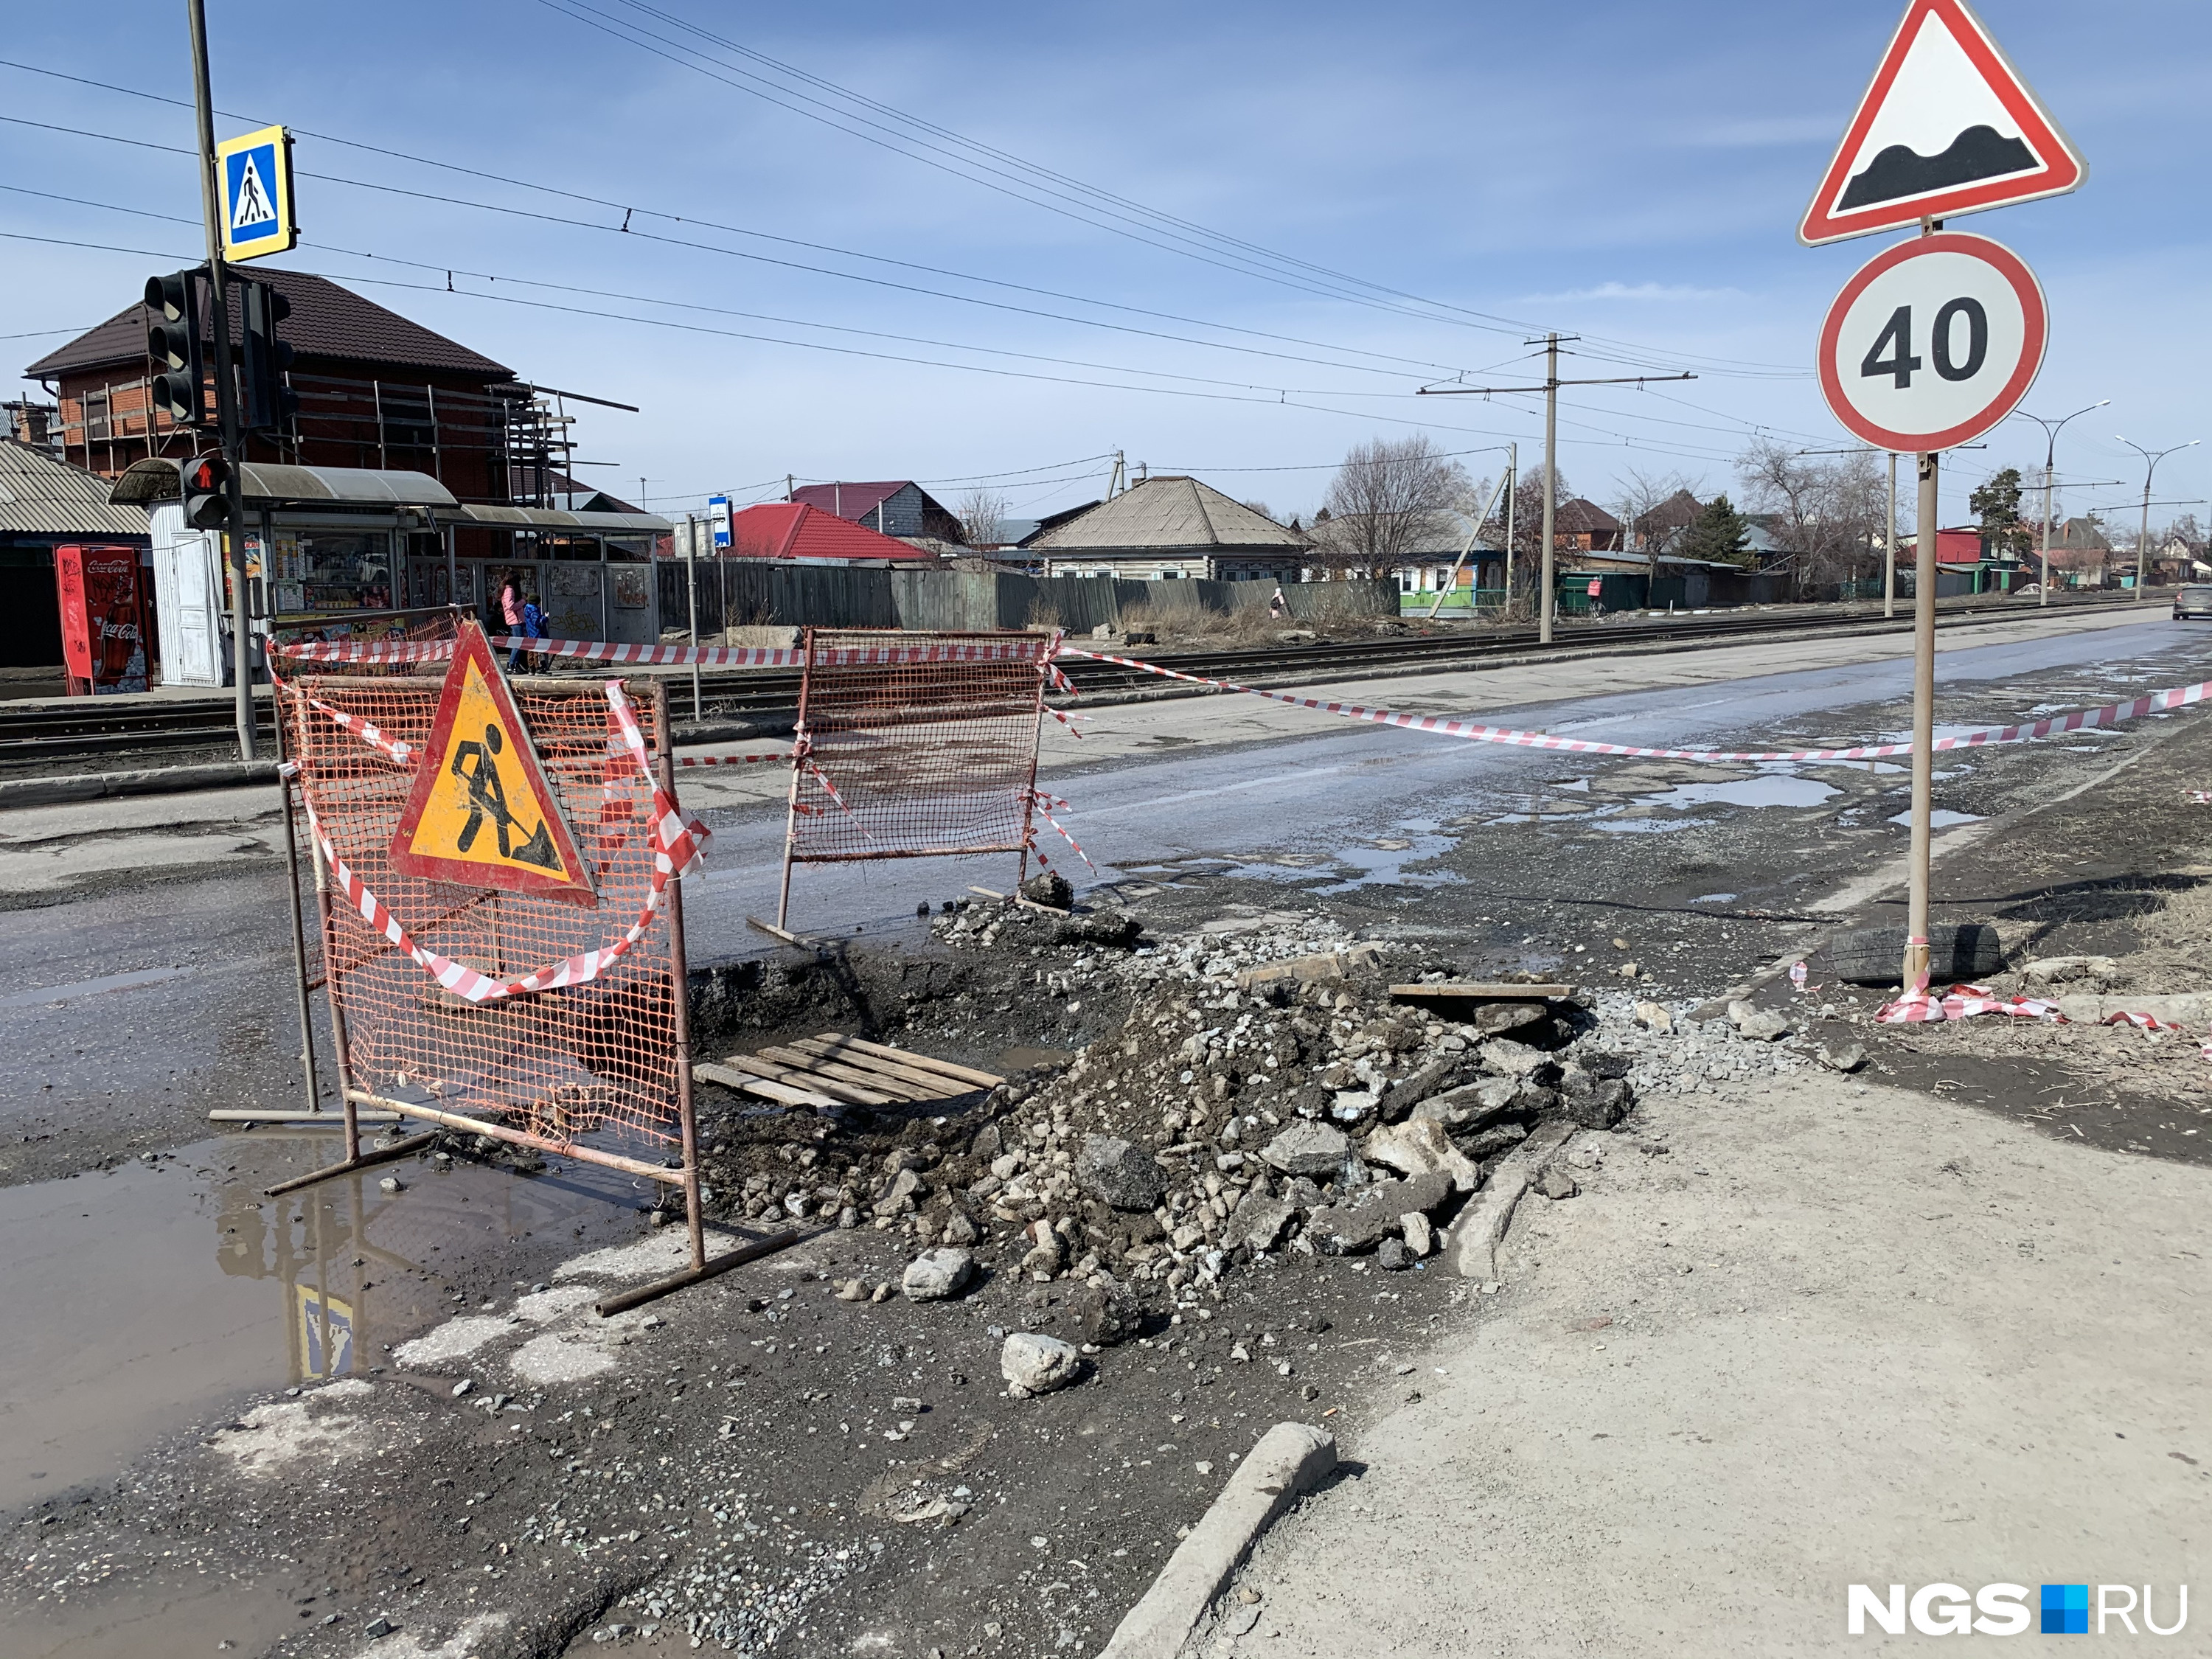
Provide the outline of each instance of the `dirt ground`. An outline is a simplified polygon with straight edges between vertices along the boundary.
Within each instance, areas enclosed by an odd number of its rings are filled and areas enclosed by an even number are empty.
[[[711,1213],[730,1238],[801,1226],[806,1243],[665,1302],[601,1322],[591,1300],[675,1266],[681,1231],[623,1211],[584,1237],[548,1223],[514,1224],[456,1261],[371,1267],[401,1300],[351,1373],[182,1423],[117,1479],[73,1483],[9,1519],[0,1647],[46,1659],[184,1650],[395,1656],[689,1650],[1026,1656],[1094,1651],[1260,1432],[1285,1417],[1325,1422],[1353,1449],[1392,1446],[1449,1387],[1432,1367],[1505,1320],[1534,1368],[1562,1365],[1600,1396],[1632,1384],[1584,1338],[1557,1336],[1559,1304],[1500,1300],[1429,1259],[1389,1273],[1375,1251],[1299,1251],[1316,1214],[1377,1175],[1348,1170],[1267,1249],[1242,1247],[1229,1229],[1256,1187],[1286,1193],[1249,1155],[1292,1121],[1375,1128],[1392,1084],[1455,1049],[1386,993],[1393,979],[1518,973],[1569,980],[1590,994],[1546,1053],[1626,1055],[1635,1108],[1614,1131],[1586,1131],[1582,1195],[1529,1212],[1558,1238],[1525,1258],[1537,1286],[1595,1285],[1660,1221],[1727,1233],[1763,1191],[1856,1145],[1815,1133],[1839,1109],[1887,1150],[1791,1215],[1863,1256],[1852,1184],[1892,1169],[1897,1205],[2079,1158],[2170,1195],[2205,1162],[2206,1064],[2188,1039],[1990,1018],[1929,1028],[1875,1025],[1881,993],[1829,983],[1817,947],[1837,925],[1902,920],[1876,878],[1894,857],[1905,778],[1890,767],[1809,772],[1562,759],[1538,789],[1482,801],[1452,821],[1373,825],[1366,878],[1291,848],[1267,866],[1194,858],[1132,871],[1084,901],[1135,915],[1142,940],[1107,945],[1027,921],[892,943],[738,963],[696,976],[702,1055],[836,1029],[1000,1070],[1008,1087],[934,1112],[789,1115],[702,1094]],[[2186,716],[2079,744],[1975,753],[1947,768],[1942,803],[1978,821],[1938,865],[1942,919],[1995,921],[2014,956],[2110,955],[2122,989],[2203,989],[2202,807],[2189,796],[2212,768],[2212,727]],[[1103,1131],[1139,1140],[1174,1167],[1166,1217],[1097,1211],[1054,1183],[1059,1154]],[[1375,945],[1373,970],[1315,992],[1231,1001],[1236,972],[1267,957]],[[950,1301],[875,1296],[962,1219],[978,1230],[979,1283]],[[1002,1334],[1018,1330],[1091,1347],[1074,1386],[1020,1400],[1000,1375]],[[463,1145],[398,1172],[416,1194],[563,1181],[480,1170]],[[1355,1554],[1370,1574],[1395,1551],[1430,1559],[1437,1521],[1412,1510]],[[228,1142],[266,1179],[311,1166],[316,1147],[255,1135]],[[1776,1043],[1739,1041],[1720,1007],[1734,994],[1777,1009],[1793,1034]],[[1907,1300],[1938,1289],[1952,1236],[1938,1230],[1911,1246]],[[1921,1133],[1931,1094],[1973,1159],[1947,1171]],[[1124,1340],[1090,1342],[1102,1273],[1130,1308]],[[1618,1274],[1590,1312],[1636,1328],[1644,1279]],[[1946,718],[2017,716],[2019,686],[1954,696]],[[1856,1082],[1824,1081],[1816,1050],[1858,1042],[1869,1057]],[[2043,1212],[2008,1187],[1990,1195],[2014,1233]],[[1820,908],[1842,872],[1871,884],[1850,914]],[[1811,715],[1760,736],[1791,747],[1828,735]],[[1684,1340],[1760,1328],[1711,1309]],[[1799,1294],[1778,1269],[1759,1289],[1770,1314]],[[1679,1039],[1635,1023],[1637,1000],[1666,1008]],[[1036,1222],[1054,1232],[1056,1267],[1029,1265]],[[902,1160],[922,1185],[878,1216]],[[1232,1059],[1207,1033],[1283,1043]],[[1583,1559],[1565,1520],[1547,1536],[1559,1560]],[[2073,697],[2090,676],[2053,675],[2040,696]],[[1000,1177],[1008,1141],[1040,1155]],[[1803,993],[1779,970],[1809,953]]]

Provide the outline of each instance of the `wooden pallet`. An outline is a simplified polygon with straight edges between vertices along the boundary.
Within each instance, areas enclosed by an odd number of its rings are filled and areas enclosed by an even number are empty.
[[[956,1099],[995,1086],[1004,1079],[988,1073],[832,1031],[791,1043],[694,1065],[693,1077],[785,1105],[828,1109],[853,1104],[879,1107]]]

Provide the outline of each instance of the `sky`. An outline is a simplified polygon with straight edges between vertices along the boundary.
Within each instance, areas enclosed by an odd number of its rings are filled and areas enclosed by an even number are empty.
[[[799,7],[659,0],[388,0],[377,9],[208,0],[217,137],[278,121],[295,128],[301,246],[274,263],[325,274],[547,385],[640,407],[637,414],[579,407],[580,477],[661,513],[702,509],[709,493],[780,499],[784,480],[918,478],[950,505],[981,483],[1030,516],[1102,495],[1113,453],[1310,518],[1350,445],[1420,431],[1484,477],[1517,440],[1524,470],[1540,464],[1541,398],[1415,395],[1423,384],[1524,386],[1543,372],[1530,335],[1566,332],[1564,378],[1694,372],[1696,380],[1563,392],[1559,466],[1575,491],[1607,502],[1631,473],[1680,476],[1701,493],[1736,487],[1736,457],[1760,434],[1810,450],[1851,442],[1824,407],[1810,363],[1828,301],[1893,234],[1806,249],[1793,231],[1903,9],[1899,0],[1852,3],[1319,4],[902,6],[834,0]],[[2024,409],[2054,417],[2109,398],[2060,438],[2061,510],[2133,511],[2144,465],[2118,434],[2156,449],[2205,438],[2157,471],[2154,524],[2212,496],[2201,94],[2212,81],[2212,9],[2197,0],[1983,0],[1979,14],[2089,161],[2078,193],[1953,221],[2019,252],[2049,296],[2052,343]],[[191,96],[185,6],[170,0],[118,0],[97,9],[19,9],[0,55],[0,335],[21,366],[135,301],[145,276],[200,257],[192,161]],[[1943,520],[1964,520],[1966,492],[1997,466],[2042,467],[2042,432],[2015,419],[1946,466]]]

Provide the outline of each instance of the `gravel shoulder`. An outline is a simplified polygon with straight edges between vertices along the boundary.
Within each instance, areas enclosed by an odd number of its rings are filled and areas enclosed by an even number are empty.
[[[1347,1653],[1765,1656],[1841,1650],[1845,1584],[2004,1582],[2203,1583],[2212,1564],[2205,1523],[2212,1502],[2204,1261],[2212,1255],[2212,1171],[2053,1142],[2026,1127],[1908,1091],[1810,1075],[1649,1108],[1646,1121],[1670,1150],[1653,1158],[1610,1146],[1575,1200],[1525,1202],[1504,1250],[1506,1285],[1474,1333],[1425,1353],[1395,1411],[1343,1444],[1364,1470],[1311,1500],[1262,1544],[1240,1583],[1259,1593],[1261,1615],[1242,1642],[1218,1633],[1198,1651],[1334,1659]]]

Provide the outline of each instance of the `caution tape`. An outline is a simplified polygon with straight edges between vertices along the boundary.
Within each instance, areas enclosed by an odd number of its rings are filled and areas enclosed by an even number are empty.
[[[1070,804],[1065,799],[1048,794],[1030,788],[1028,799],[1035,810],[1067,843],[1079,857],[1095,872],[1097,867],[1074,838],[1053,816],[1050,809],[1056,806],[1064,811],[1068,809]],[[1030,834],[1031,850],[1036,851],[1033,829]],[[1041,862],[1044,862],[1041,851],[1038,854]]]
[[[405,741],[390,738],[371,721],[326,703],[280,680],[276,683],[283,691],[295,696],[307,707],[325,715],[343,729],[359,737],[404,768],[413,765],[419,751]]]
[[[658,782],[633,708],[618,683],[610,683],[606,689],[620,751],[648,780],[653,807],[647,837],[654,858],[646,902],[635,922],[613,943],[569,957],[517,979],[498,980],[420,945],[341,857],[303,789],[300,797],[311,834],[346,902],[369,926],[423,968],[444,989],[474,1004],[586,983],[605,971],[641,940],[664,904],[668,883],[702,867],[704,842],[712,833],[700,819],[682,809]],[[338,723],[368,742],[369,723],[349,716]],[[376,745],[389,754],[392,741],[379,736]]]
[[[1781,751],[1740,751],[1625,745],[1493,726],[1465,720],[1424,715],[1302,696],[1183,672],[1139,659],[1065,647],[1061,653],[1106,662],[1219,690],[1243,693],[1350,719],[1486,742],[1552,750],[1630,757],[1736,763],[1842,761],[1896,757],[1913,753],[1911,742],[1832,749]],[[2027,741],[2057,733],[2112,725],[2152,713],[2197,704],[2212,695],[2212,681],[2154,692],[2128,701],[2014,726],[1980,728],[1935,739],[1931,748],[1938,751]]]
[[[798,668],[809,663],[804,648],[689,646],[561,639],[537,639],[509,635],[493,637],[487,642],[494,648],[579,660],[645,665],[753,668]],[[1058,642],[1000,641],[936,645],[840,647],[815,652],[811,660],[817,665],[860,665],[941,662],[1041,660]],[[269,646],[270,655],[306,662],[396,663],[449,660],[453,653],[453,641],[323,641]]]
[[[1889,1024],[1961,1020],[1986,1014],[2037,1018],[2054,1024],[2073,1024],[2052,1002],[2022,996],[2002,997],[1982,987],[1961,982],[1938,997],[1925,991],[1909,992],[1877,1010],[1876,1022]],[[2132,1027],[2149,1033],[2181,1031],[2182,1026],[2142,1012],[2115,1011],[2095,1024]],[[2206,1059],[2212,1059],[2212,1042],[2208,1042],[2202,1050]]]
[[[450,659],[454,647],[452,641],[357,641],[343,640],[270,643],[266,648],[270,655],[300,661],[337,661],[373,663],[417,662]]]
[[[763,754],[695,757],[677,757],[674,763],[680,767],[713,767],[776,762],[788,762],[793,757],[787,750]]]

